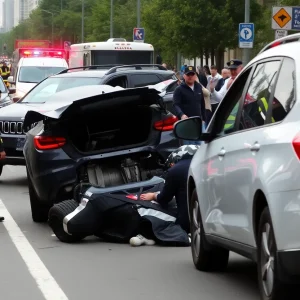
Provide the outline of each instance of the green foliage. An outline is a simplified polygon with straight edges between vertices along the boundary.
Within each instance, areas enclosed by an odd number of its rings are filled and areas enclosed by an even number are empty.
[[[205,52],[210,53],[214,51],[219,59],[226,48],[236,48],[238,41],[238,24],[244,21],[244,0],[141,0],[142,15],[141,22],[146,31],[146,41],[154,45],[155,49],[160,51],[164,61],[173,65],[179,52],[190,58],[198,56]],[[57,46],[63,39],[76,43],[81,41],[82,0],[46,0],[42,0],[40,6],[32,12],[29,19],[21,23],[10,32],[0,35],[0,45],[7,44],[9,53],[13,52],[14,39],[52,39],[52,16],[49,12],[53,13],[54,42]],[[111,0],[84,0],[85,8],[85,41],[106,41],[110,36],[110,8]],[[114,0],[113,37],[122,37],[132,41],[132,32],[137,22],[137,0]],[[274,39],[274,32],[271,28],[271,6],[260,6],[256,0],[251,0],[251,11],[250,18],[255,24],[255,47],[253,55],[267,43]],[[299,0],[282,0],[280,5],[298,5]],[[63,6],[61,11],[61,2]]]

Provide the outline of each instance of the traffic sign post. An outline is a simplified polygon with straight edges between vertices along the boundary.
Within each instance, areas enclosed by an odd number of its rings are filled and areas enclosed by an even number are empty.
[[[239,48],[243,48],[245,49],[249,48],[253,48],[254,40],[254,24],[252,23],[240,23],[239,26]]]
[[[272,29],[279,30],[291,30],[300,31],[300,7],[294,7],[288,6],[286,7],[273,7],[272,24]]]
[[[144,42],[145,38],[145,32],[144,28],[134,28],[133,31],[133,41],[136,42]]]
[[[279,39],[288,35],[288,31],[286,30],[276,30],[275,33],[275,39]]]

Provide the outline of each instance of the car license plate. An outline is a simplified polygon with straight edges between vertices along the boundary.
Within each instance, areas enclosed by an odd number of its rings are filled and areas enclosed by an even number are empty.
[[[17,143],[16,150],[19,151],[23,151],[23,149],[25,142],[25,138],[19,138],[17,139]]]

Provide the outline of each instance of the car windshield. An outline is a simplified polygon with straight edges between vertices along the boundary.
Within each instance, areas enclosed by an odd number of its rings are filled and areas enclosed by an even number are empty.
[[[1,93],[6,93],[7,92],[6,88],[2,79],[0,79],[0,89]]]
[[[102,79],[98,77],[97,78],[77,77],[50,77],[45,80],[39,84],[24,97],[20,102],[23,103],[44,103],[51,99],[53,95],[61,91],[69,89],[76,87],[84,86],[95,85],[101,84]]]
[[[40,66],[25,66],[20,68],[19,76],[18,80],[19,82],[28,83],[38,83],[42,81],[44,79],[48,77],[56,74],[65,69],[67,68],[65,67],[54,67],[46,66],[48,67]]]

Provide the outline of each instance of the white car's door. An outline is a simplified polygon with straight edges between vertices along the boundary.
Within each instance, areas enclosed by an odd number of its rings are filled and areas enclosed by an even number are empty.
[[[281,63],[281,58],[270,61],[264,61],[257,64],[252,74],[247,92],[243,95],[241,111],[237,120],[238,124],[237,130],[231,133],[225,137],[223,146],[225,150],[224,189],[223,201],[221,208],[223,215],[224,226],[228,234],[227,238],[237,241],[240,243],[255,246],[255,242],[253,234],[252,212],[253,208],[253,201],[256,191],[262,188],[259,175],[262,167],[265,150],[268,139],[266,125],[271,117],[269,103],[274,94],[274,89]],[[263,100],[266,106],[267,112],[260,109],[258,100]]]

